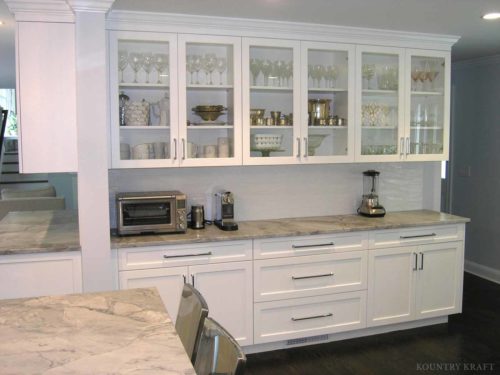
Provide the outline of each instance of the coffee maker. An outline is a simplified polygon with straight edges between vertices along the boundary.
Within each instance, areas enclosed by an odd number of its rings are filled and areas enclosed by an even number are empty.
[[[227,231],[233,231],[238,229],[238,224],[234,220],[234,197],[232,193],[228,191],[220,191],[215,194],[216,198],[216,218],[214,222],[217,227],[222,230]]]
[[[383,217],[386,212],[383,206],[379,204],[377,190],[378,192],[378,177],[380,174],[380,172],[373,170],[368,170],[363,172],[363,195],[361,204],[357,211],[361,215],[369,217]]]

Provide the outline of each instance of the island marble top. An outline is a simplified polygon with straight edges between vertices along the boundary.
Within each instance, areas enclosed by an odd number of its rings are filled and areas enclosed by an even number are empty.
[[[223,231],[212,225],[206,225],[204,229],[196,230],[188,229],[187,233],[175,234],[112,237],[112,248],[140,247],[144,246],[182,244],[191,243],[264,238],[312,235],[374,230],[436,225],[454,224],[470,222],[468,218],[427,210],[389,212],[384,217],[376,218],[369,218],[354,214],[348,215],[276,219],[239,222],[239,229],[235,231]]]
[[[0,255],[71,251],[81,251],[79,240],[78,219],[77,211],[71,210],[57,210],[55,211],[34,211],[12,212],[8,213],[0,222]]]
[[[155,288],[144,288],[117,291],[111,292],[5,300],[0,300],[0,374],[160,374],[196,374],[158,293]]]

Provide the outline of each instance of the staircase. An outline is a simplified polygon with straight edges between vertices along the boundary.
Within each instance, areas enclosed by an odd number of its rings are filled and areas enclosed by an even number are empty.
[[[18,151],[5,151],[3,157],[0,176],[0,189],[4,188],[27,189],[34,189],[43,187],[48,184],[48,177],[46,173],[36,174],[20,174],[19,172]]]

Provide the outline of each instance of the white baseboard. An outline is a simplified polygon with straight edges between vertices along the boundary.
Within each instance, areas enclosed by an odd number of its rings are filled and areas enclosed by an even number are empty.
[[[480,277],[496,283],[500,284],[500,270],[482,265],[471,261],[465,260],[465,266],[464,264],[465,271]]]

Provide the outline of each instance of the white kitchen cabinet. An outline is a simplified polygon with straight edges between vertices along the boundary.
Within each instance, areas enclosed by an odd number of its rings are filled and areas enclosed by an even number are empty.
[[[75,25],[71,23],[41,22],[17,22],[16,39],[17,110],[19,133],[20,173],[77,172],[76,86],[75,41]]]
[[[243,129],[243,163],[248,165],[287,164],[299,163],[301,154],[299,152],[301,142],[300,133],[300,42],[296,40],[288,40],[257,38],[243,38],[242,45],[242,71]],[[262,114],[258,115],[259,110]]]
[[[190,282],[199,290],[206,300],[209,307],[210,315],[220,322],[238,341],[242,345],[251,345],[253,341],[253,300],[252,247],[251,241],[228,241],[219,242],[183,245],[157,246],[152,247],[120,249],[118,258],[119,266],[119,277],[120,289],[143,287],[157,287],[171,317],[175,321],[177,314],[183,282]]]
[[[462,301],[463,265],[463,241],[455,241],[420,245],[396,247],[369,251],[368,284],[368,303],[367,316],[368,326],[376,326],[403,322],[413,320],[447,315],[461,312]]]
[[[304,163],[319,163],[350,162],[354,161],[354,131],[355,51],[355,45],[312,42],[301,42],[301,57],[300,61],[301,75],[301,112],[300,126],[301,132],[300,161]]]
[[[110,72],[109,80],[110,84],[111,156],[111,168],[166,167],[179,166],[178,98],[177,79],[177,35],[168,33],[156,33],[117,31],[111,31],[109,52]],[[126,104],[127,107],[120,110]]]
[[[357,130],[356,135],[356,160],[361,162],[370,161],[439,161],[448,159],[449,128],[450,56],[448,52],[386,47],[357,46],[356,107]]]
[[[179,39],[178,61],[179,65],[179,108],[180,166],[200,166],[241,165],[242,160],[241,141],[242,132],[241,115],[241,38],[186,34],[180,34]],[[200,106],[218,106],[222,111],[215,110],[201,113],[195,110]]]
[[[78,293],[82,293],[82,283],[81,254],[78,252],[70,252],[31,254],[5,255],[0,256],[0,299],[32,297],[50,295],[56,295]]]

